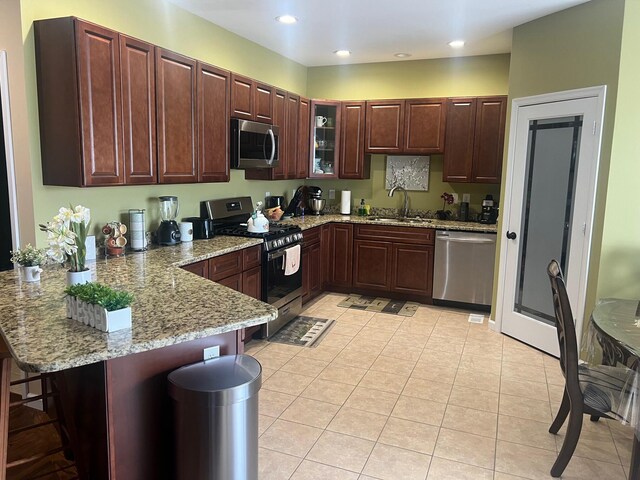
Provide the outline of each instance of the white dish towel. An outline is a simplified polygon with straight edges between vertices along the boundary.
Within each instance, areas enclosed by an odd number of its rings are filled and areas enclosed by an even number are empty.
[[[284,260],[283,265],[284,271],[284,275],[287,276],[295,274],[298,270],[300,265],[301,247],[300,245],[296,245],[285,250],[284,255]]]

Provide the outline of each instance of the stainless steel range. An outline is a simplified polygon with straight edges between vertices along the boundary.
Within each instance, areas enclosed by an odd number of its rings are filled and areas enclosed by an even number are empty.
[[[276,332],[300,313],[302,309],[302,266],[300,261],[296,272],[285,276],[285,262],[287,251],[293,247],[301,245],[303,236],[301,229],[297,226],[280,223],[271,224],[269,232],[263,233],[248,232],[246,223],[253,210],[253,204],[249,196],[206,201],[201,203],[201,216],[208,216],[212,221],[215,235],[225,235],[258,238],[264,239],[262,255],[262,265],[261,300],[278,308],[279,314],[277,319],[264,325],[263,330],[263,336],[270,337]]]

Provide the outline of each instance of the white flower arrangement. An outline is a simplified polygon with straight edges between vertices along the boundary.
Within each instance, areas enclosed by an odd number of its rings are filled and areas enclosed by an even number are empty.
[[[69,208],[60,208],[58,214],[54,216],[52,221],[40,225],[40,229],[47,232],[48,238],[47,237],[49,247],[46,254],[55,261],[62,263],[68,261],[70,265],[70,271],[75,272],[85,271],[86,247],[85,243],[90,223],[90,210],[78,204],[78,206]]]

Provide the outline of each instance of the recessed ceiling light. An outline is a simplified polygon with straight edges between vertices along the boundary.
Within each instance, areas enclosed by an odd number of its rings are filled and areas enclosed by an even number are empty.
[[[293,24],[298,22],[296,21],[298,21],[296,17],[291,15],[283,15],[281,16],[276,17],[277,21],[284,24]]]
[[[464,40],[455,40],[450,42],[447,44],[453,48],[460,48],[464,46],[465,44]]]
[[[398,58],[406,58],[411,57],[411,54],[407,53],[395,53],[394,56]]]
[[[350,56],[351,52],[352,51],[346,50],[337,50],[333,52],[338,56],[345,57],[346,57]]]

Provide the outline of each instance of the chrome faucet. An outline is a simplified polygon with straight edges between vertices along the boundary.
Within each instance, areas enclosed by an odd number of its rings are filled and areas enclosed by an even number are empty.
[[[405,188],[397,185],[392,187],[388,194],[389,197],[393,197],[394,194],[396,190],[401,190],[404,194],[403,214],[402,216],[406,218],[408,215],[408,208],[409,204],[408,193]]]

